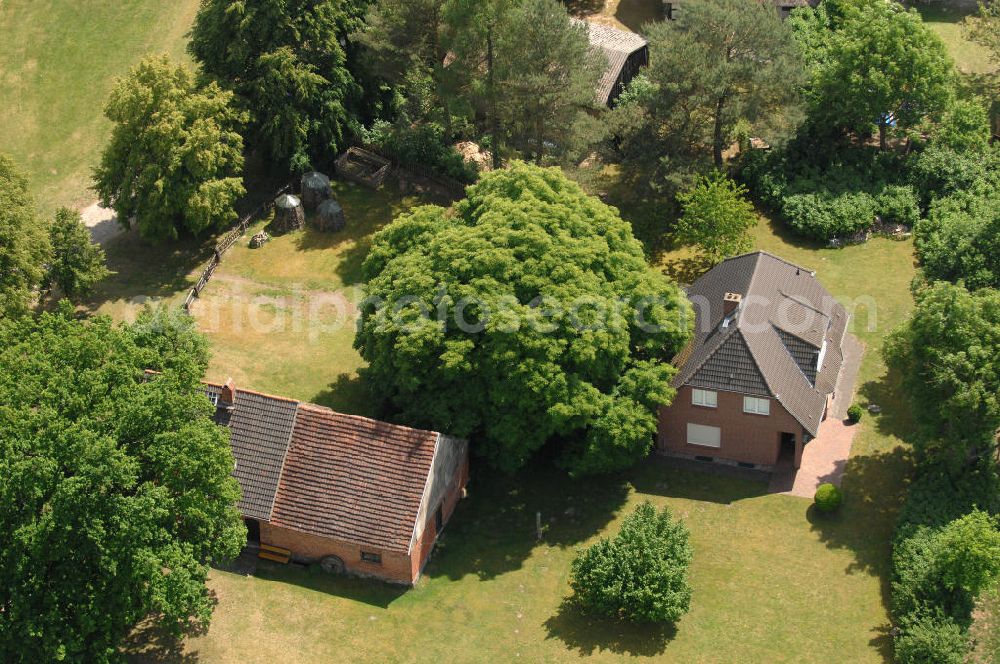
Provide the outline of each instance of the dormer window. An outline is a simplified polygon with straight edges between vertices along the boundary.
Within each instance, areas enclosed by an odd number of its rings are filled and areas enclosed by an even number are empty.
[[[206,395],[214,407],[218,407],[219,397],[218,393],[206,393]]]

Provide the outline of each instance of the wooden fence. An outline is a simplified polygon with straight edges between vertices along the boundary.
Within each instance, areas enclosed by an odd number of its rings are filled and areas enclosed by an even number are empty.
[[[182,306],[185,313],[190,313],[190,307],[210,281],[223,256],[246,232],[250,225],[270,212],[276,198],[292,190],[294,184],[290,182],[279,189],[268,199],[254,210],[240,219],[222,238],[216,245],[212,257],[200,276],[199,280],[187,295]]]
[[[415,181],[434,188],[440,193],[441,197],[447,199],[451,202],[459,200],[465,197],[465,189],[467,185],[455,179],[437,172],[426,166],[414,164],[403,164],[391,154],[376,145],[362,142],[356,146],[389,160],[395,169],[398,176],[407,181]]]

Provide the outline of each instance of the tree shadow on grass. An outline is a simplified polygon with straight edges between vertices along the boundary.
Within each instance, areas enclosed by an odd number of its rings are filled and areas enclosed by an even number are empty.
[[[205,626],[192,626],[186,635],[178,637],[166,630],[151,616],[139,623],[123,641],[120,648],[126,662],[133,664],[194,664],[202,660],[197,652],[185,652],[184,639],[188,636],[201,636],[208,632]],[[219,602],[214,592],[210,591],[210,599],[214,607]]]
[[[167,298],[186,292],[197,280],[202,266],[212,257],[216,237],[189,238],[155,244],[142,239],[136,229],[107,240],[105,248],[107,266],[114,274],[98,284],[94,292],[85,302],[88,308],[95,309],[108,302],[119,300],[138,301],[145,298]]]
[[[338,597],[384,609],[407,592],[410,587],[369,578],[360,578],[324,572],[318,566],[286,565],[273,565],[269,563],[260,563],[254,576],[262,582],[273,582],[298,586],[305,589]]]
[[[711,263],[703,257],[699,255],[672,258],[665,261],[662,270],[665,275],[679,284],[691,284],[711,267]]]
[[[310,401],[318,405],[325,406],[339,412],[367,417],[377,417],[374,398],[362,376],[356,373],[341,373],[328,387],[311,398]]]
[[[583,17],[598,13],[604,8],[605,0],[564,0],[568,12],[573,16],[578,17]]]
[[[847,549],[854,558],[844,571],[849,574],[862,573],[878,576],[883,605],[890,606],[891,543],[899,510],[903,501],[912,464],[910,452],[901,445],[891,450],[863,456],[854,456],[849,459],[843,481],[844,501],[839,511],[833,514],[820,514],[811,504],[806,513],[807,519],[824,544],[830,549]],[[889,625],[882,625],[871,644],[879,650],[887,661],[892,661],[892,640]]]
[[[900,376],[897,370],[890,368],[887,373],[876,380],[868,381],[860,386],[857,392],[865,403],[878,405],[881,412],[876,416],[869,416],[864,419],[865,426],[875,426],[881,434],[905,440],[913,437],[915,429],[911,411],[905,398]]]
[[[759,471],[725,465],[656,456],[652,456],[642,462],[633,472],[632,483],[638,493],[643,494],[725,504],[730,504],[736,501],[768,495],[768,475]]]
[[[580,656],[589,656],[604,650],[623,656],[660,656],[677,634],[676,625],[651,623],[637,624],[606,617],[585,614],[571,597],[566,597],[557,612],[544,623],[549,638],[561,640],[568,649],[577,651]]]
[[[640,32],[647,23],[664,20],[663,7],[661,0],[620,0],[615,13],[615,18],[631,30],[635,32]]]
[[[605,528],[628,499],[629,483],[623,475],[572,480],[564,472],[544,462],[511,476],[496,472],[474,461],[472,477],[468,487],[469,497],[461,502],[425,572],[430,577],[446,577],[455,581],[471,574],[485,580],[519,569],[537,546],[576,547]],[[537,540],[536,519],[541,512],[542,541]]]

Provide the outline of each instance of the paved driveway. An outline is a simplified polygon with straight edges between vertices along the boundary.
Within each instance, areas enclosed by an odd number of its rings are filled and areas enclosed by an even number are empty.
[[[858,339],[850,334],[846,334],[843,343],[845,358],[838,380],[836,399],[826,420],[820,424],[816,437],[805,446],[799,471],[791,469],[784,472],[777,471],[773,474],[769,487],[769,492],[812,498],[818,486],[824,483],[832,483],[839,486],[849,457],[853,440],[860,425],[851,425],[846,419],[846,412],[853,400],[855,385],[864,347]]]

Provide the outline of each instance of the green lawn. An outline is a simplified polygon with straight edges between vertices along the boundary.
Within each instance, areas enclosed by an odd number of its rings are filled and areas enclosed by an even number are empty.
[[[373,414],[355,371],[364,363],[352,346],[357,302],[361,299],[361,263],[367,252],[371,234],[420,200],[400,197],[390,186],[375,192],[349,183],[333,182],[334,194],[345,210],[347,229],[330,235],[309,229],[277,237],[258,250],[247,247],[250,236],[265,226],[268,220],[261,221],[225,255],[223,262],[192,312],[212,343],[213,357],[207,378],[222,381],[231,376],[240,386],[318,403],[356,414]]]
[[[996,65],[990,61],[988,50],[966,38],[963,32],[962,21],[972,11],[941,5],[919,5],[917,8],[924,20],[944,41],[960,72],[964,74],[986,74],[996,70]]]
[[[148,52],[167,52],[176,57],[184,57],[186,38],[199,0],[2,0],[0,8],[0,98],[0,152],[10,153],[26,172],[41,209],[49,213],[58,205],[85,206],[96,198],[89,190],[91,173],[110,129],[101,112],[113,81]]]
[[[861,400],[879,402],[885,414],[864,419],[845,478],[846,502],[839,517],[817,519],[806,499],[767,495],[763,483],[678,468],[654,459],[621,477],[572,482],[555,470],[539,470],[508,479],[480,469],[419,586],[405,591],[371,582],[331,577],[296,568],[264,567],[255,578],[214,571],[210,585],[219,600],[210,631],[178,646],[140,636],[134,661],[377,661],[406,660],[505,661],[520,656],[529,661],[570,661],[586,656],[609,662],[628,656],[675,662],[889,662],[889,621],[886,608],[889,541],[909,462],[901,437],[909,426],[878,352],[885,332],[901,320],[912,306],[907,287],[913,275],[912,244],[882,239],[837,251],[804,246],[764,221],[756,231],[756,245],[815,269],[826,287],[853,307],[855,333],[869,346],[860,379]],[[692,611],[673,629],[628,626],[582,616],[566,602],[568,566],[577,548],[613,531],[630,507],[645,499],[670,506],[691,529],[695,550]],[[203,302],[252,296],[259,320],[299,306],[301,292],[334,293],[356,281],[367,234],[409,203],[391,195],[338,187],[350,228],[344,236],[320,236],[307,231],[279,238],[259,250],[233,249]],[[303,334],[248,334],[227,323],[225,333],[209,331],[215,348],[214,377],[232,374],[249,386],[365,413],[363,395],[353,375],[360,362],[346,333],[320,334],[315,345]],[[548,525],[543,541],[535,542],[534,519],[539,510]],[[202,327],[207,325],[204,311],[196,313]],[[664,263],[684,254],[667,252]]]

